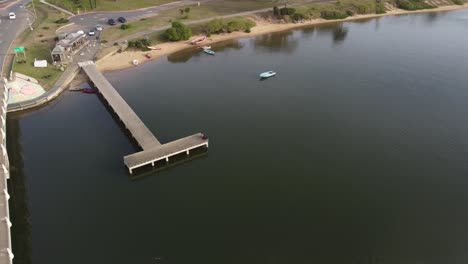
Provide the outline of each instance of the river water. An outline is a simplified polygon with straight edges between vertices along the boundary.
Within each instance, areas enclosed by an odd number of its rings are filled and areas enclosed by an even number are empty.
[[[309,28],[225,42],[212,46],[217,55],[211,57],[196,50],[189,50],[138,67],[106,74],[111,82],[162,143],[200,132],[210,135],[210,148],[208,153],[188,162],[132,181],[123,165],[122,157],[136,150],[96,95],[67,92],[52,104],[35,112],[8,116],[8,140],[12,171],[12,205],[15,263],[81,264],[122,263],[206,264],[233,263],[255,264],[264,263],[468,263],[468,44],[468,11],[397,16]],[[259,82],[258,73],[272,69],[279,73],[276,77]]]

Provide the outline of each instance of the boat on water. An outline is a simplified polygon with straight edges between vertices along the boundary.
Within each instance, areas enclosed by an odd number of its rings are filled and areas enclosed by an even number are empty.
[[[91,88],[88,88],[80,90],[84,93],[92,94],[96,93],[96,90]]]
[[[147,53],[146,55],[145,53],[145,57],[149,59],[153,58],[152,57],[151,53]]]
[[[268,72],[264,72],[259,75],[261,78],[268,78],[273,76],[276,75],[276,72],[272,71],[266,71]]]
[[[211,46],[204,46],[200,48],[204,49],[203,50],[211,49]]]
[[[215,55],[215,51],[214,51],[210,49],[204,49],[203,51],[208,54],[211,55]]]
[[[153,46],[147,46],[148,49],[153,50],[161,50],[162,48],[161,47]]]
[[[206,36],[204,36],[199,38],[198,38],[191,41],[192,46],[193,45],[197,45],[205,41],[206,40]]]

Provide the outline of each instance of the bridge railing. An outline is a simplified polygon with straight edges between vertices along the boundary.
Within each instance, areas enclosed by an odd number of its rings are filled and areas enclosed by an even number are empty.
[[[0,145],[1,150],[0,157],[0,200],[0,204],[2,204],[0,214],[0,233],[2,237],[0,237],[0,262],[11,264],[14,257],[12,252],[11,233],[11,228],[12,224],[10,220],[9,204],[8,201],[10,197],[8,193],[7,180],[10,176],[9,165],[9,161],[6,146],[6,119],[8,95],[7,86],[4,84],[0,86],[0,134],[1,138]]]

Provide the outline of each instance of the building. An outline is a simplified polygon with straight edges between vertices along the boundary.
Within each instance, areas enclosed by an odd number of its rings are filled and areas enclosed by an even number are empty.
[[[68,34],[64,36],[59,36],[59,40],[54,48],[51,53],[51,58],[52,56],[53,63],[60,63],[65,64],[70,62],[73,55],[77,52],[87,43],[87,39],[85,33],[82,31],[76,31],[78,32]]]

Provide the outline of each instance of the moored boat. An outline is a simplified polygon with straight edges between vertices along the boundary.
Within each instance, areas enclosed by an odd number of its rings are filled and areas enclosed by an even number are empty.
[[[261,78],[268,78],[273,76],[276,75],[276,72],[272,71],[266,71],[268,72],[264,72],[259,75]]]
[[[85,88],[87,89],[83,89],[82,92],[85,93],[92,94],[96,93],[96,90],[92,88]]]
[[[204,37],[201,37],[191,41],[192,46],[193,45],[197,45],[205,41],[206,40],[206,36],[202,36]]]
[[[148,49],[153,50],[161,50],[162,48],[161,47],[153,46],[147,46]]]
[[[203,50],[211,49],[211,46],[204,46],[200,48],[204,49]]]
[[[214,51],[210,49],[204,49],[203,51],[208,54],[211,55],[215,55],[215,51]]]

